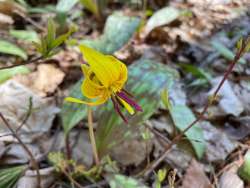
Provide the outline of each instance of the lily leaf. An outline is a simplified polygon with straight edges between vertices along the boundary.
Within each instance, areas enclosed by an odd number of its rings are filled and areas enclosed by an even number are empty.
[[[141,183],[137,180],[133,178],[124,176],[125,175],[116,174],[115,175],[109,176],[108,179],[109,179],[108,181],[111,188],[147,188],[146,186]]]
[[[18,74],[26,74],[30,72],[30,71],[27,67],[23,66],[19,66],[12,68],[8,69],[0,70],[0,84],[14,76]]]
[[[82,43],[101,52],[105,54],[111,54],[118,50],[127,43],[132,36],[136,31],[140,24],[140,19],[136,17],[131,17],[125,16],[119,13],[115,13],[108,17],[108,18],[106,22],[104,30],[104,34],[98,39],[94,40],[85,40],[80,43]]]
[[[5,169],[0,170],[0,188],[10,188],[14,187],[14,186],[18,179],[21,175],[25,169],[27,167],[25,166],[16,166],[18,167],[13,167]]]
[[[19,56],[20,57],[25,60],[27,60],[27,55],[25,51],[14,44],[4,40],[0,40],[0,53],[8,54],[13,55]]]
[[[39,37],[37,33],[35,31],[31,30],[10,30],[10,35],[12,35],[12,36],[17,38],[18,39],[19,39],[30,42],[39,42]]]
[[[187,106],[183,105],[174,105],[176,106],[172,106],[170,110],[170,114],[176,127],[181,131],[185,130],[185,128],[186,128],[196,119],[193,113]],[[185,135],[191,143],[198,158],[200,158],[203,156],[205,149],[205,142],[202,129],[199,125],[198,123],[197,123],[185,133]]]
[[[173,7],[166,7],[159,10],[155,13],[153,15],[148,21],[145,27],[145,34],[148,35],[151,31],[157,27],[159,27],[168,24],[177,19],[180,15],[181,11]]]
[[[244,158],[244,162],[243,165],[239,168],[238,173],[241,178],[248,182],[250,181],[250,151],[249,151],[245,154]]]
[[[229,49],[221,43],[217,41],[212,41],[211,44],[214,49],[218,51],[221,55],[222,56],[228,60],[232,61],[234,58],[235,54]],[[239,63],[244,64],[246,64],[246,60],[244,58],[240,58],[239,61]]]

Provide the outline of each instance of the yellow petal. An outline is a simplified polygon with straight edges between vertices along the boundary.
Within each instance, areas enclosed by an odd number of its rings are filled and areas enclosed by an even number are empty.
[[[121,102],[128,112],[132,115],[135,113],[134,109],[124,100],[119,97],[118,98]]]
[[[87,76],[90,69],[89,66],[85,65],[87,64],[82,64],[81,67],[83,73],[85,77]]]
[[[82,84],[81,89],[82,92],[84,96],[85,96],[92,99],[92,98],[96,98],[100,96],[101,95],[102,95],[104,89],[106,89],[98,85],[92,81],[87,77],[88,78],[85,78]]]
[[[127,81],[128,73],[126,65],[114,57],[112,56],[107,55],[107,56],[116,68],[117,69],[119,70],[119,76],[117,80],[113,83],[114,87],[115,87],[117,88],[113,91],[116,92],[122,89],[126,81]]]
[[[106,102],[107,100],[107,98],[100,98],[97,100],[93,102],[84,101],[76,98],[71,97],[67,97],[66,99],[65,97],[65,101],[74,103],[85,104],[91,106],[97,106],[102,104]]]
[[[112,59],[108,56],[104,55],[99,52],[84,45],[80,45],[79,47],[83,55],[84,60],[90,65],[91,69],[99,80],[105,87],[109,87],[111,85],[120,78],[121,72],[123,69],[121,68],[122,64],[125,66],[123,63],[113,57]]]

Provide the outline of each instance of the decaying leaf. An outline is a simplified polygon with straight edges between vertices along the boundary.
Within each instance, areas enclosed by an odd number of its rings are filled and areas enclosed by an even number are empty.
[[[220,176],[219,183],[219,187],[222,188],[242,188],[244,187],[244,183],[242,179],[237,175],[237,171],[239,167],[236,163],[235,165],[232,166],[232,168],[225,170],[221,177]]]
[[[29,162],[30,161],[30,157],[20,144],[13,143],[13,144],[8,145],[4,146],[9,149],[4,153],[4,154],[0,162],[0,165],[8,164],[12,165],[13,164],[25,164]],[[37,146],[32,144],[26,144],[27,147],[35,157],[37,157],[41,156],[41,152]],[[2,140],[7,138],[2,137]]]
[[[151,152],[152,148],[152,144],[151,142],[147,142],[144,140],[140,139],[128,139],[113,148],[112,149],[111,155],[114,159],[120,163],[125,166],[132,165],[136,165],[136,166],[140,164],[146,159],[147,155]]]
[[[2,26],[6,24],[13,24],[14,22],[14,21],[10,16],[0,13],[0,26]]]
[[[182,172],[188,167],[190,162],[195,155],[192,156],[190,153],[184,150],[179,148],[178,146],[174,146],[169,152],[167,156],[166,157],[165,161],[173,168],[177,169],[179,171],[177,172]],[[157,158],[165,151],[165,147],[162,146],[159,142],[154,139],[155,140],[154,145],[154,150],[153,154],[155,158]],[[190,143],[188,146],[191,148],[191,147]]]
[[[1,100],[0,108],[0,112],[8,119],[10,124],[15,128],[22,124],[29,111],[31,112],[29,117],[22,127],[22,131],[29,132],[47,132],[50,128],[52,126],[52,122],[55,116],[59,111],[59,110],[55,105],[51,98],[43,98],[39,96],[23,85],[13,80],[9,80],[0,86],[0,102]],[[0,131],[3,132],[7,131],[1,120],[0,125]],[[32,101],[32,109],[29,109],[30,101]]]
[[[229,139],[226,134],[213,126],[208,122],[202,122],[200,123],[204,133],[204,137],[206,142],[206,148],[205,155],[208,161],[213,162],[219,162],[225,159],[229,153],[230,153],[237,147],[237,143]]]
[[[204,171],[204,169],[202,165],[195,160],[193,159],[190,164],[190,165],[187,170],[183,180],[183,183],[182,188],[213,188],[209,180]]]
[[[65,75],[61,70],[50,64],[42,64],[37,66],[37,71],[24,76],[19,76],[14,79],[23,84],[25,85],[34,91],[38,93],[42,96],[46,96],[48,92],[49,93],[52,93],[57,89],[58,85],[62,82]]]
[[[27,13],[26,12],[25,8],[24,8],[17,3],[12,0],[1,0],[0,3],[0,13],[1,13],[12,16],[12,15],[20,13],[23,14]]]
[[[37,175],[36,171],[32,170],[29,170],[25,172],[24,176],[19,179],[17,183],[17,188],[34,188],[38,186],[37,181]],[[41,179],[41,187],[44,188],[49,188],[55,180],[55,177],[53,173],[54,172],[54,168],[53,167],[49,167],[47,168],[41,169],[39,170]]]
[[[225,116],[226,115],[230,115],[238,116],[243,112],[244,108],[242,103],[236,95],[233,90],[229,82],[227,81],[225,81],[225,82],[220,90],[218,94],[219,100],[219,108]],[[214,87],[210,90],[208,95],[211,96],[215,91],[222,78],[223,77],[218,77],[214,79],[211,82],[213,86]]]

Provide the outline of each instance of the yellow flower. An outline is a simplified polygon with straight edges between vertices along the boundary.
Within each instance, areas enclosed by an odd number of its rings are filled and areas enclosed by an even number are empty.
[[[86,97],[90,99],[95,99],[95,101],[87,101],[81,100],[76,98],[68,97],[64,100],[71,102],[85,104],[91,106],[95,106],[100,105],[104,103],[111,98],[113,103],[116,110],[126,122],[126,118],[122,114],[118,106],[124,106],[130,114],[134,114],[135,110],[142,111],[141,107],[128,96],[132,97],[128,92],[123,89],[123,87],[127,80],[128,74],[126,65],[114,57],[109,55],[105,55],[90,48],[86,46],[82,45],[79,48],[83,54],[83,58],[86,63],[82,64],[81,67],[84,75],[84,79],[81,88],[82,94]]]

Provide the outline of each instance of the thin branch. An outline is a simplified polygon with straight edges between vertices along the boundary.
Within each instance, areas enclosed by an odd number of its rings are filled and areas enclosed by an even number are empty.
[[[185,133],[190,129],[197,123],[201,120],[203,119],[204,115],[207,111],[207,110],[213,101],[215,99],[216,99],[218,93],[227,79],[229,75],[232,71],[234,67],[244,53],[247,46],[250,42],[250,38],[249,36],[243,45],[242,45],[241,49],[239,49],[235,56],[233,61],[230,64],[222,79],[217,88],[213,94],[212,99],[208,101],[202,112],[200,114],[190,125],[188,125],[186,129],[185,129],[176,136],[175,136],[170,144],[166,146],[164,153],[147,168],[144,174],[145,176],[149,176],[152,171],[165,159],[170,149],[181,140]]]
[[[21,123],[17,128],[15,131],[17,135],[18,133],[18,132],[28,120],[31,114],[32,110],[33,103],[32,102],[32,98],[30,98],[29,103],[28,110],[23,121]],[[6,133],[8,134],[0,135],[0,139],[2,137],[9,136],[13,136],[13,134],[11,133]]]
[[[61,169],[63,173],[72,183],[76,185],[76,187],[81,188],[85,188],[81,185],[75,180],[63,169]]]
[[[44,57],[40,56],[39,57],[29,60],[25,61],[21,63],[8,66],[4,67],[1,67],[0,70],[8,69],[13,68],[18,66],[30,64],[38,61],[42,59]]]
[[[29,99],[29,103],[28,110],[23,121],[21,123],[16,130],[16,135],[18,132],[28,120],[32,112],[33,105],[32,98],[31,96]]]
[[[69,134],[68,132],[65,136],[65,141],[66,155],[67,159],[70,160],[72,158],[71,153],[71,148],[70,143]]]
[[[7,128],[11,131],[13,135],[18,141],[23,148],[29,156],[30,158],[32,167],[36,170],[37,176],[37,181],[38,187],[36,188],[41,188],[41,178],[39,170],[39,166],[32,153],[29,149],[22,141],[16,133],[14,129],[13,130],[9,123],[5,118],[1,112],[0,113],[0,117],[4,123]]]

